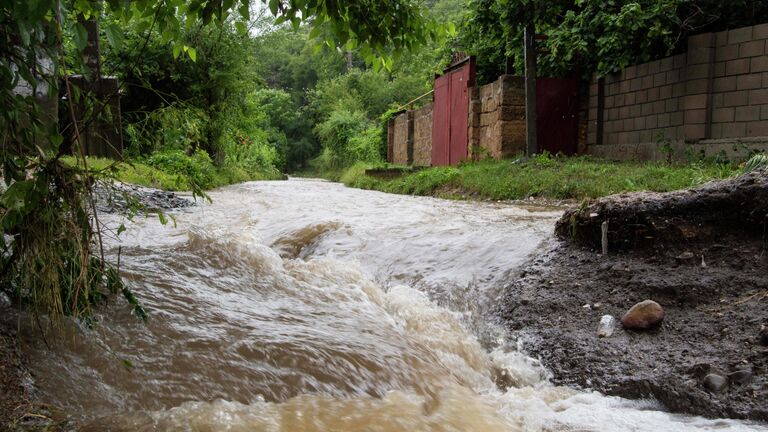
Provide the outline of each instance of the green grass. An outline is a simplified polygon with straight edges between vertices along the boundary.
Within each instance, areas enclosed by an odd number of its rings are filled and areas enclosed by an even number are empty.
[[[429,168],[391,180],[384,180],[364,175],[368,165],[356,164],[338,176],[338,180],[351,187],[378,190],[390,193],[437,196],[447,198],[470,198],[496,200],[523,199],[530,197],[537,197],[557,199],[575,199],[594,198],[618,193],[636,191],[656,191],[661,192],[681,189],[704,183],[711,180],[726,178],[741,172],[738,166],[731,164],[704,162],[677,165],[658,162],[610,162],[586,156],[572,157],[554,157],[542,155],[525,162],[517,162],[510,160],[487,160],[462,164],[457,167],[441,167]]]
[[[114,174],[116,179],[122,182],[171,191],[186,191],[191,190],[189,178],[183,175],[167,172],[137,161],[131,161],[117,162],[111,159],[88,157],[89,169],[104,170],[111,166],[115,166]],[[209,189],[222,186],[248,181],[261,180],[274,180],[282,178],[282,174],[276,171],[250,171],[240,167],[216,167]],[[76,163],[73,157],[65,157],[64,161],[72,164]]]

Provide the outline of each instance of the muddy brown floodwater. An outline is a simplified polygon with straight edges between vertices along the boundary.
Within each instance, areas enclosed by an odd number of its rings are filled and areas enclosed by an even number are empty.
[[[148,325],[139,323],[119,300],[100,312],[100,324],[92,331],[73,325],[48,350],[31,329],[20,333],[41,400],[62,407],[84,430],[309,431],[632,431],[765,430],[765,425],[729,420],[713,420],[664,412],[658,401],[622,399],[551,384],[547,370],[520,351],[490,313],[502,295],[503,280],[553,240],[553,226],[562,209],[504,204],[456,202],[357,190],[322,181],[292,180],[285,182],[257,182],[227,187],[211,193],[213,203],[175,212],[176,226],[161,226],[156,219],[137,219],[119,239],[108,239],[108,255],[116,262],[119,249],[121,272],[151,315]],[[112,227],[124,221],[116,215],[103,216]]]

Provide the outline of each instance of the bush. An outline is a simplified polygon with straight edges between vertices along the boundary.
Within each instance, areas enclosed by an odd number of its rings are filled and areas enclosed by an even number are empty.
[[[149,157],[145,160],[146,164],[165,172],[178,175],[185,176],[198,187],[204,189],[208,189],[216,186],[216,170],[210,157],[204,150],[198,150],[190,156],[181,151],[177,150],[157,153]]]
[[[197,146],[206,139],[204,134],[206,125],[210,120],[201,109],[181,104],[174,104],[154,110],[140,120],[133,123],[128,123],[125,128],[125,133],[127,140],[127,155],[135,157],[152,153],[158,151],[189,151]]]
[[[379,147],[382,140],[382,132],[380,128],[372,127],[363,131],[359,134],[351,138],[348,143],[347,150],[348,158],[355,162],[378,162],[382,160]]]
[[[315,130],[319,138],[322,145],[328,167],[340,167],[347,166],[355,162],[355,158],[351,149],[350,142],[365,130],[367,125],[367,121],[366,117],[362,112],[340,109],[332,112],[328,119],[316,126]],[[365,140],[355,142],[355,147],[360,151],[365,152]]]

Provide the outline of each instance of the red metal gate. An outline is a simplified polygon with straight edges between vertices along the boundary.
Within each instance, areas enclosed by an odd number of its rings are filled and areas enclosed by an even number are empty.
[[[537,78],[536,82],[537,126],[537,143],[540,150],[546,150],[553,154],[562,153],[570,156],[577,152],[578,126],[578,80],[569,78]]]
[[[469,103],[469,89],[473,84],[475,72],[474,58],[469,58],[446,70],[443,76],[436,77],[434,87],[433,121],[432,130],[432,166],[455,165],[468,156],[468,125]]]

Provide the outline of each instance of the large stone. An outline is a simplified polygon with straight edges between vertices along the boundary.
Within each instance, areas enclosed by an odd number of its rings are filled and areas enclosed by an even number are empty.
[[[709,373],[711,374],[706,375],[703,381],[704,387],[714,393],[719,392],[723,390],[727,387],[728,383],[727,379],[721,375],[713,373]]]
[[[750,382],[753,376],[753,372],[752,372],[751,368],[746,368],[744,369],[738,370],[729,374],[728,377],[729,382],[733,384],[740,385],[746,384]]]
[[[665,316],[665,311],[657,302],[650,300],[646,300],[632,306],[622,318],[621,321],[623,326],[629,329],[642,330],[654,328],[660,325]]]

